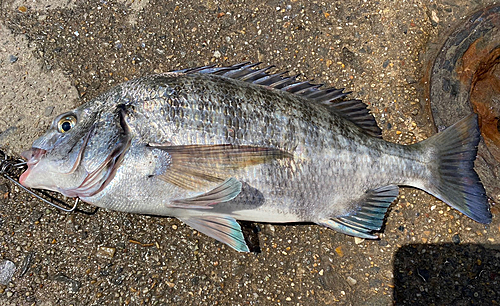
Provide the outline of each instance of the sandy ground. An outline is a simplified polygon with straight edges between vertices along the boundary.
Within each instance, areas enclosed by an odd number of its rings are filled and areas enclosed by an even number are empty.
[[[424,192],[409,188],[402,188],[398,199],[391,207],[379,241],[358,240],[315,225],[244,224],[260,241],[261,253],[241,254],[193,230],[175,219],[119,213],[100,209],[94,214],[60,212],[27,195],[5,180],[0,180],[0,280],[15,266],[13,277],[0,286],[0,305],[245,305],[249,304],[268,305],[497,305],[500,301],[500,222],[495,209],[492,225],[475,223]],[[422,140],[435,133],[425,106],[425,76],[431,60],[429,52],[441,44],[449,31],[471,13],[490,1],[335,1],[327,2],[292,0],[288,1],[120,1],[0,0],[0,146],[13,154],[19,154],[44,132],[55,115],[81,104],[123,81],[148,74],[208,64],[227,65],[247,61],[260,61],[330,86],[344,88],[368,104],[383,131],[385,140],[406,144]],[[82,204],[80,209],[92,212],[92,207]]]

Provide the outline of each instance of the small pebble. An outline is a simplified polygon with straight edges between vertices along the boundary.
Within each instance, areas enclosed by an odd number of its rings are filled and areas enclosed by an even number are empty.
[[[355,244],[359,244],[363,243],[365,239],[357,237],[354,237],[355,243]]]
[[[220,58],[221,56],[220,50],[219,52],[218,50],[214,52],[214,57],[216,58]]]
[[[7,297],[9,298],[13,296],[13,293],[11,291],[7,291],[6,294]]]
[[[12,261],[6,260],[2,260],[0,263],[0,284],[3,285],[8,285],[10,282],[16,270],[16,266],[15,265]]]
[[[12,64],[13,63],[17,62],[18,59],[19,58],[13,55],[11,55],[9,56],[9,60]]]
[[[62,274],[58,274],[54,276],[53,280],[56,281],[60,282],[65,283],[68,285],[68,290],[70,293],[74,293],[78,292],[81,286],[81,282],[68,277],[66,275]]]
[[[432,9],[431,16],[432,21],[436,22],[434,23],[439,23],[440,20],[438,16],[437,17],[437,12],[433,10]]]
[[[348,284],[352,286],[356,285],[357,281],[353,278],[349,276],[348,278],[347,276],[347,282],[350,283]]]
[[[97,256],[103,258],[111,259],[113,258],[116,251],[116,248],[110,247],[106,247],[100,246],[102,247],[99,247],[96,253]]]
[[[345,256],[344,255],[343,251],[341,246],[340,246],[336,248],[335,247],[335,252],[341,257]]]
[[[272,236],[274,236],[275,232],[275,227],[273,225],[269,224],[267,226],[266,224],[266,229],[268,229],[268,233]]]
[[[454,234],[456,235],[453,235],[452,240],[453,243],[458,244],[460,243],[460,238],[458,234]]]

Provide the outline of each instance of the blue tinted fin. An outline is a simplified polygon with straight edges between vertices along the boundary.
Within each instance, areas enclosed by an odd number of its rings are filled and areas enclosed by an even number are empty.
[[[474,220],[481,223],[490,223],[492,218],[485,190],[477,174],[474,169],[474,163],[477,153],[477,146],[480,140],[480,133],[476,114],[471,114],[443,131],[419,143],[412,145],[413,147],[420,148],[432,154],[431,162],[429,162],[429,168],[432,172],[432,176],[424,185],[423,189]]]
[[[400,189],[394,185],[390,185],[368,191],[361,202],[358,204],[359,209],[347,215],[328,219],[319,220],[318,224],[323,225],[330,228],[345,234],[362,238],[373,239],[379,238],[377,236],[370,234],[374,231],[380,230],[383,224],[385,215],[389,206],[397,198]]]
[[[234,218],[227,216],[205,216],[199,217],[178,218],[183,222],[190,226],[194,229],[231,247],[240,252],[249,252],[249,249],[246,243],[240,226]]]
[[[207,192],[197,196],[189,198],[172,200],[168,206],[171,207],[183,208],[196,209],[210,209],[216,204],[229,201],[235,198],[241,191],[242,183],[234,178],[231,177],[218,186],[211,190]]]

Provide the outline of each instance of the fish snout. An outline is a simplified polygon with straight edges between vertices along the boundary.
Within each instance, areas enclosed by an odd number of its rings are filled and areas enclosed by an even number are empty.
[[[27,161],[27,163],[28,169],[20,176],[19,181],[23,186],[28,187],[33,187],[31,181],[34,179],[30,175],[34,166],[39,162],[41,158],[47,151],[42,149],[36,148],[32,148],[29,150],[25,151],[21,154]]]

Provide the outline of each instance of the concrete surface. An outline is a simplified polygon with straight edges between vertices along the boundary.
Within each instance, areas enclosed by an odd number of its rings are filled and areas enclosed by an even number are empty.
[[[193,230],[175,219],[136,215],[99,210],[94,214],[61,212],[38,201],[4,180],[0,180],[0,259],[3,265],[17,268],[8,285],[0,285],[0,305],[160,305],[175,304],[198,305],[449,305],[494,305],[500,303],[500,223],[496,205],[492,224],[485,226],[470,220],[424,192],[404,187],[391,208],[379,241],[358,240],[311,224],[289,225],[245,224],[246,229],[260,240],[261,253],[241,254]],[[486,1],[300,1],[154,1],[5,0],[0,2],[0,146],[17,155],[46,129],[55,115],[82,103],[123,81],[142,75],[208,64],[228,65],[245,61],[260,61],[334,87],[344,87],[370,106],[387,140],[407,144],[422,140],[435,133],[424,106],[424,85],[421,81],[430,61],[427,50],[441,44],[447,32],[469,14],[490,2]],[[80,210],[93,211],[92,207],[82,204]]]

